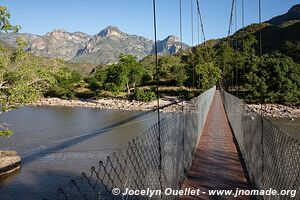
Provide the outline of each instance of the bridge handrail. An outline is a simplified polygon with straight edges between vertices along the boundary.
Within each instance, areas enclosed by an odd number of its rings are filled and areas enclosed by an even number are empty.
[[[216,88],[215,86],[199,96],[192,99],[188,105],[183,108],[180,112],[164,113],[160,123],[161,153],[159,152],[158,133],[158,122],[142,134],[140,134],[128,144],[127,148],[114,153],[103,160],[99,160],[99,165],[91,168],[90,173],[83,173],[80,179],[72,180],[69,187],[65,188],[60,188],[53,199],[133,199],[131,198],[141,199],[144,197],[118,196],[113,195],[113,189],[118,188],[121,192],[126,190],[126,188],[137,190],[147,189],[158,190],[167,188],[180,189],[187,171],[191,164],[197,145],[200,136],[214,95]],[[176,196],[164,196],[156,198],[163,199],[176,199]],[[161,169],[159,169],[160,155],[161,155]]]
[[[223,89],[221,87],[221,92],[224,106],[226,111],[229,122],[233,131],[245,163],[250,180],[255,188],[262,190],[274,189],[278,191],[287,190],[296,190],[299,198],[300,182],[300,142],[279,128],[270,121],[249,107],[238,98],[228,93]],[[282,196],[275,197],[273,196],[261,196],[260,199],[282,199]],[[294,199],[291,197],[287,197],[286,195],[285,199]]]

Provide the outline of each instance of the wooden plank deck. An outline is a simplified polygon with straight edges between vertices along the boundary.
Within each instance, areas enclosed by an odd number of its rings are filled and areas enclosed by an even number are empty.
[[[236,188],[243,189],[249,189],[251,188],[246,179],[242,165],[242,163],[235,145],[232,132],[228,123],[227,117],[222,102],[220,92],[217,90],[214,96],[212,104],[207,117],[197,150],[187,177],[183,185],[183,189],[188,188],[195,189],[199,189],[206,194],[201,193],[200,196],[181,196],[181,199],[202,199],[206,200],[211,199],[215,200],[222,199],[241,199],[246,200],[252,198],[249,196],[240,196],[235,198],[232,196],[208,196],[208,190],[226,189],[227,190],[236,190]]]

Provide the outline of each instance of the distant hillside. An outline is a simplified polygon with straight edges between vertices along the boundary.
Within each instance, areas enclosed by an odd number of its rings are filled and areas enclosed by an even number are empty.
[[[70,33],[61,29],[57,29],[42,36],[24,33],[0,33],[0,40],[15,48],[16,43],[16,38],[20,37],[27,42],[26,51],[31,52],[36,55],[41,56],[55,58],[59,58],[76,63],[106,64],[117,62],[118,58],[121,53],[126,54],[131,54],[140,59],[154,52],[154,42],[141,36],[127,34],[121,31],[117,27],[109,26],[93,36],[80,32]],[[181,45],[180,41],[174,36],[169,36],[165,39],[158,42],[158,49],[160,54],[172,54],[177,52]],[[183,43],[183,48],[187,48],[189,47]]]
[[[300,4],[293,6],[288,12],[282,15],[275,17],[268,21],[266,22],[269,23],[275,26],[280,26],[286,22],[288,21],[299,20],[300,20]]]
[[[238,30],[235,34],[231,36],[231,40],[234,44],[235,39],[238,38],[238,45],[241,47],[243,39],[248,37],[250,35],[254,35],[258,42],[259,38],[259,31],[261,27],[262,35],[262,41],[263,53],[268,53],[277,50],[281,51],[286,54],[286,44],[289,42],[296,45],[300,44],[300,4],[294,6],[286,13],[282,15],[273,18],[261,24],[252,24],[248,26],[243,29]],[[213,40],[208,44],[215,47],[228,40],[227,38],[223,38],[218,40]],[[288,55],[294,58],[294,61],[298,62],[299,59],[294,56],[287,54]]]

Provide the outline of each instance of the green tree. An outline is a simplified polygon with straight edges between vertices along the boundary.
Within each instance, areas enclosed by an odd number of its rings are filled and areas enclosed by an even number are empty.
[[[191,49],[191,53],[187,56],[183,56],[182,60],[186,63],[185,72],[187,77],[186,84],[186,85],[195,87],[198,84],[194,83],[196,82],[195,76],[196,65],[203,64],[208,62],[212,62],[215,56],[215,53],[213,48],[202,44],[202,45],[194,47]]]
[[[144,75],[142,78],[142,84],[147,84],[149,82],[153,81],[155,77],[154,77],[156,73],[155,55],[153,55],[151,54],[142,59],[140,62],[145,70]]]
[[[4,47],[0,47],[0,97],[1,109],[3,112],[6,108],[7,100],[6,102],[7,97],[5,94],[4,90],[8,90],[9,86],[7,86],[7,80],[5,80],[5,78],[8,68],[8,66],[10,59],[7,52],[2,48]],[[20,28],[21,27],[17,25],[15,26],[11,25],[9,21],[10,17],[10,14],[7,8],[8,7],[2,6],[0,4],[0,31],[2,32],[6,32],[10,31],[17,32]],[[12,131],[10,130],[5,126],[1,124],[0,127],[0,136],[8,136],[12,134]]]
[[[197,64],[195,68],[195,77],[196,83],[198,88],[202,90],[206,90],[215,85],[217,85],[221,78],[221,70],[216,66],[214,62],[208,62],[201,64]]]
[[[187,76],[186,70],[185,68],[185,64],[182,62],[181,55],[166,55],[168,56],[163,56],[159,58],[160,75],[160,79],[170,84],[172,84],[178,86],[183,86],[188,77]]]
[[[233,78],[233,68],[235,60],[235,53],[233,48],[226,42],[219,46],[216,51],[216,59],[215,57],[216,66],[222,70],[222,83],[225,88],[227,88],[232,85],[234,79]]]
[[[294,62],[295,62],[299,64],[300,64],[300,41],[293,42],[287,41],[286,41],[283,47],[283,51],[282,52],[288,56],[292,58],[293,58]]]
[[[135,57],[131,55],[120,55],[119,60],[120,61],[116,64],[110,65],[107,69],[106,88],[111,91],[116,92],[118,92],[126,90],[129,95],[131,91],[131,90],[135,88],[138,84],[140,84],[144,75],[145,71],[142,64],[138,62],[137,62]]]
[[[278,52],[273,53],[264,55],[263,60],[264,61],[263,66],[264,70],[267,72],[265,78],[267,85],[267,92],[265,95],[265,100],[267,101],[283,103],[287,102],[294,103],[299,103],[300,95],[300,68],[291,58],[284,55]]]
[[[63,65],[61,65],[57,71],[53,72],[54,81],[51,85],[49,89],[45,92],[45,96],[57,97],[61,98],[65,98],[67,99],[72,98],[75,96],[75,92],[76,86],[81,82],[82,78],[80,74],[74,71],[72,71]]]
[[[246,100],[253,102],[259,102],[262,100],[265,102],[290,103],[299,103],[300,95],[300,68],[299,64],[294,63],[291,58],[281,53],[277,52],[272,53],[263,55],[261,59],[257,57],[253,57],[253,58],[246,69],[246,87],[250,93],[249,93]]]
[[[105,82],[107,78],[107,69],[97,68],[94,73],[90,76],[85,78],[85,81],[88,85],[89,89],[92,89],[90,90],[95,91],[105,89]]]
[[[111,64],[107,69],[107,76],[105,86],[106,89],[112,92],[120,92],[124,90],[125,90],[126,84],[128,81],[128,70],[124,65],[116,64]]]
[[[121,62],[120,64],[126,65],[126,68],[129,68],[128,81],[126,84],[126,89],[128,94],[130,94],[131,90],[136,88],[136,86],[140,84],[145,73],[145,71],[142,65],[138,62],[136,60],[133,56],[126,56]]]
[[[247,101],[256,102],[260,102],[262,96],[260,95],[266,93],[267,90],[267,86],[265,77],[267,76],[267,72],[263,69],[263,64],[262,59],[256,56],[253,56],[252,59],[248,59],[246,62],[245,79],[245,87],[248,92],[247,99]]]
[[[15,108],[25,103],[29,103],[34,101],[38,99],[43,93],[54,81],[54,79],[51,72],[52,68],[47,67],[42,63],[40,58],[35,57],[23,51],[24,42],[19,39],[17,41],[18,45],[17,49],[11,54],[8,50],[2,49],[0,57],[0,64],[1,62],[0,71],[0,102],[2,111],[7,111]],[[8,133],[12,133],[6,128],[2,128],[1,135],[8,135]]]
[[[18,25],[14,25],[16,26],[11,25],[9,20],[11,16],[7,8],[8,7],[2,6],[0,4],[0,30],[3,31],[7,32],[8,31],[18,32],[19,31],[21,27]]]
[[[183,64],[175,64],[171,67],[170,72],[172,75],[172,81],[174,81],[177,86],[183,86],[188,77],[187,76],[185,68]]]

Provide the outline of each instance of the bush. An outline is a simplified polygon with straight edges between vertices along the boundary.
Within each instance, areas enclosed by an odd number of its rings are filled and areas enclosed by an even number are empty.
[[[13,134],[13,131],[9,129],[8,129],[4,128],[6,129],[0,130],[0,136],[5,137],[7,137]]]
[[[96,91],[85,91],[81,92],[77,92],[75,95],[76,98],[83,99],[89,99],[94,97],[98,94],[97,93]]]
[[[44,96],[47,97],[54,97],[58,98],[67,99],[74,98],[74,92],[71,88],[67,87],[66,88],[58,86],[52,86],[48,91],[44,93]]]
[[[145,102],[149,102],[155,100],[156,98],[156,94],[154,92],[150,91],[145,91],[142,89],[135,89],[133,96],[133,99],[139,101]]]

